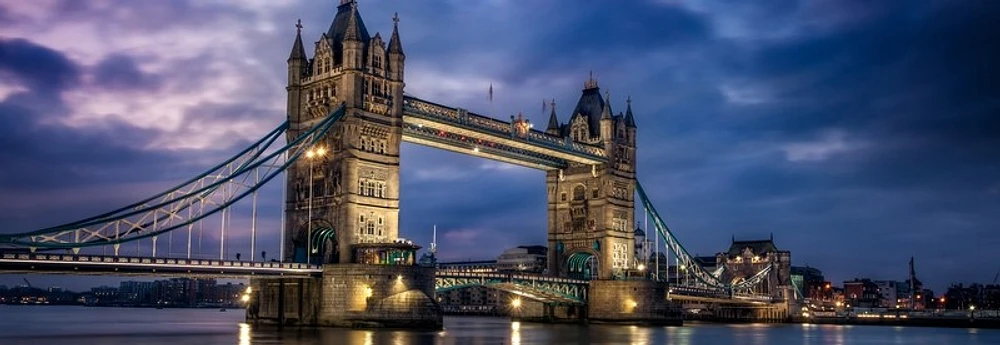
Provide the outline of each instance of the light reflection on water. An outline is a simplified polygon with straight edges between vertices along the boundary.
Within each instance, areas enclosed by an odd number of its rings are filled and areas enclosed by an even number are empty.
[[[767,324],[750,324],[730,325],[693,323],[683,327],[652,327],[605,325],[558,325],[512,322],[506,319],[474,317],[465,318],[449,317],[445,318],[445,330],[425,332],[394,330],[314,329],[288,329],[280,332],[272,328],[256,327],[242,322],[243,310],[228,311],[187,309],[125,309],[113,308],[0,306],[0,344],[7,345],[93,345],[126,344],[174,345],[253,344],[323,345],[330,344],[366,345],[385,344],[429,344],[442,345],[465,344],[627,344],[642,345],[669,344],[673,345],[710,344],[744,345],[771,344],[839,345],[848,344],[1000,344],[1000,330],[817,325]]]

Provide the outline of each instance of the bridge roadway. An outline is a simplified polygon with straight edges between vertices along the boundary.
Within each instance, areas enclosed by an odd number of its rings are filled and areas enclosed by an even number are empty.
[[[235,278],[276,276],[293,278],[318,277],[323,273],[320,265],[296,263],[262,262],[238,261],[211,259],[164,258],[52,253],[39,253],[0,253],[0,273],[40,273],[94,275],[136,275],[159,276],[221,276]],[[458,287],[451,284],[493,283],[525,282],[525,285],[543,287],[547,284],[560,284],[564,286],[586,286],[588,281],[528,274],[488,273],[471,273],[445,269],[438,271],[437,278],[442,279],[449,279],[447,288]]]
[[[59,254],[55,253],[3,253],[0,257],[0,273],[41,273],[95,275],[136,275],[159,276],[206,276],[240,278],[257,277],[275,277],[304,278],[322,274],[321,266],[298,263],[258,262],[204,259],[162,258],[116,256]]]
[[[44,273],[55,274],[145,276],[203,276],[237,278],[262,277],[299,278],[317,277],[322,274],[322,266],[299,263],[257,262],[208,259],[164,258],[47,253],[1,253],[0,258],[0,273]],[[436,290],[443,291],[477,285],[486,286],[527,298],[548,303],[570,305],[581,305],[586,303],[588,281],[531,274],[487,272],[470,272],[459,270],[441,269],[436,273]],[[714,290],[675,286],[670,289],[669,299],[681,302],[734,304],[766,304],[774,302],[770,297],[735,294],[729,297]]]

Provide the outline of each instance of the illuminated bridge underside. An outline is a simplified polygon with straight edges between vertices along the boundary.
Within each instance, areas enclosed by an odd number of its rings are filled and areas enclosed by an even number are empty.
[[[606,152],[603,148],[571,141],[526,127],[518,128],[519,124],[503,121],[411,97],[404,97],[404,114],[403,137],[404,141],[519,165],[531,168],[545,170],[565,168],[571,162],[596,165],[607,162]]]
[[[198,259],[158,258],[90,255],[5,253],[0,256],[0,273],[39,273],[105,275],[186,276],[207,276],[232,278],[267,277],[305,278],[319,275],[323,272],[319,266],[299,263],[256,262]]]
[[[586,303],[586,294],[588,282],[580,280],[559,278],[536,275],[522,275],[518,274],[480,273],[467,274],[438,271],[435,283],[435,291],[440,292],[475,286],[485,286],[514,294],[529,299],[549,304],[568,305],[582,305]]]

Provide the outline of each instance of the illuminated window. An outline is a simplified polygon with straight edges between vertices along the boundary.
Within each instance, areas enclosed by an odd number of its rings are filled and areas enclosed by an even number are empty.
[[[584,200],[585,198],[585,187],[581,185],[579,185],[574,188],[573,193],[573,199],[578,201],[580,200]]]

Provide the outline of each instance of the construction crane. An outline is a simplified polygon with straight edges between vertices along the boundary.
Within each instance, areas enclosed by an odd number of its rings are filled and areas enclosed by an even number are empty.
[[[33,287],[31,283],[25,278],[23,278],[23,280],[27,285],[28,288],[33,289]]]

